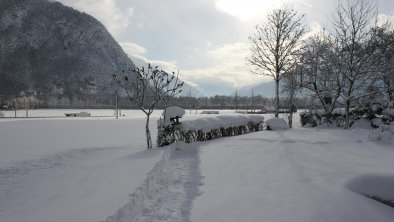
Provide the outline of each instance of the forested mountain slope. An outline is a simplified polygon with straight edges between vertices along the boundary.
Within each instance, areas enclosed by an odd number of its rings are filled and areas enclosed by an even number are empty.
[[[113,93],[111,82],[111,73],[127,68],[134,67],[133,63],[123,51],[119,45],[100,22],[91,16],[56,2],[44,0],[0,0],[0,95],[34,94],[39,95],[62,95],[71,98],[80,95],[105,95]]]

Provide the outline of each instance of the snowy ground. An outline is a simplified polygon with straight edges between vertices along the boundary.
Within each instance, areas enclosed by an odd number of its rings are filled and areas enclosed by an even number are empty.
[[[329,129],[307,129],[297,128],[285,131],[266,131],[201,143],[173,145],[163,149],[145,150],[144,123],[143,115],[130,111],[130,115],[117,120],[110,118],[76,118],[68,119],[0,120],[0,221],[10,222],[17,221],[45,222],[54,221],[106,221],[110,222],[131,221],[205,221],[275,221],[310,222],[321,221],[394,221],[394,209],[366,197],[373,196],[394,200],[394,142],[372,142],[367,139],[371,130],[358,129],[349,131]],[[156,121],[160,112],[156,112],[151,122],[152,136],[156,136]],[[187,115],[184,119],[195,118],[199,116]],[[57,111],[56,116],[65,111]]]
[[[75,119],[42,119],[10,121],[7,119],[0,123],[0,221],[8,222],[17,221],[43,222],[48,221],[100,221],[111,215],[128,202],[130,194],[134,192],[144,181],[147,175],[158,161],[162,158],[163,150],[157,149],[146,151],[143,118],[122,119],[122,120],[108,119],[102,120],[77,118]],[[152,121],[152,128],[156,125]],[[157,136],[154,130],[153,136]]]
[[[367,132],[363,130],[357,130],[348,132],[341,130],[294,129],[285,131],[267,131],[224,139],[200,145],[201,173],[204,178],[200,190],[202,194],[195,200],[192,212],[192,221],[273,221],[277,222],[284,221],[300,222],[315,221],[323,222],[328,221],[364,222],[371,221],[394,221],[394,209],[363,196],[359,192],[371,195],[382,193],[388,198],[394,199],[394,144],[381,144],[368,141]]]

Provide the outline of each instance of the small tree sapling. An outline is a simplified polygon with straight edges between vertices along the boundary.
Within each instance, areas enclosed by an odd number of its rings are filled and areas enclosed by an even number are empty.
[[[175,73],[169,74],[163,70],[159,70],[157,66],[153,67],[149,64],[147,69],[143,68],[136,68],[125,70],[123,70],[121,74],[113,74],[112,77],[124,89],[129,100],[138,106],[140,110],[146,114],[146,122],[145,129],[147,145],[148,150],[152,148],[152,142],[149,125],[150,116],[159,102],[164,101],[166,97],[173,97],[180,93],[184,82],[178,84],[179,78]],[[175,82],[175,84],[171,83]]]

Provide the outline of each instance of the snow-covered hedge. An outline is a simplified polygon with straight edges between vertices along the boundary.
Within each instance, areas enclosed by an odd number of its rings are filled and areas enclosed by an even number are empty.
[[[381,108],[372,109],[372,108],[356,108],[350,109],[350,127],[354,124],[358,126],[359,125],[357,122],[361,121],[363,122],[368,121],[370,126],[373,128],[377,128],[381,125],[385,124],[389,124],[394,121],[394,112],[392,112],[392,109],[387,109],[385,110]],[[319,125],[325,124],[330,125],[335,125],[339,127],[343,127],[345,123],[345,113],[344,108],[338,108],[333,110],[332,114],[326,114],[321,110],[305,112],[300,113],[300,117],[301,125],[304,126],[315,127]]]
[[[372,131],[370,135],[369,134],[369,139],[373,141],[382,141],[387,142],[393,139],[394,135],[394,124],[390,125],[382,125],[378,128]]]
[[[170,144],[176,140],[188,143],[195,141],[202,141],[214,139],[222,137],[239,135],[256,131],[261,131],[263,128],[264,117],[259,115],[222,115],[224,116],[207,117],[190,120],[183,120],[179,125],[173,125],[163,126],[163,123],[158,122],[158,127],[163,129],[158,132],[158,146],[162,146]]]
[[[247,125],[249,123],[260,124],[264,122],[264,117],[259,115],[224,115],[222,116],[208,117],[200,118],[192,120],[185,120],[179,125],[178,130],[182,132],[186,132],[192,130],[197,131],[201,131],[205,133],[209,132],[212,130],[223,128],[227,129],[227,128],[243,126]]]
[[[174,134],[174,128],[175,118],[181,118],[185,114],[185,110],[180,107],[169,107],[164,110],[163,110],[162,114],[163,118],[160,118],[157,122],[158,131],[157,142],[158,146],[163,146],[168,145],[174,142],[175,141]]]

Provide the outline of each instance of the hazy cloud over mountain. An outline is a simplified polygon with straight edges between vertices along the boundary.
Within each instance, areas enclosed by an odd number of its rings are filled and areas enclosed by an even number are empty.
[[[182,79],[193,85],[198,86],[201,90],[209,88],[210,92],[222,94],[231,89],[261,81],[268,81],[267,77],[251,75],[245,63],[245,57],[247,53],[248,35],[254,31],[254,26],[264,20],[267,12],[285,2],[292,4],[299,12],[307,14],[305,22],[312,32],[316,32],[323,27],[329,27],[332,13],[336,1],[324,0],[222,0],[168,0],[164,1],[158,0],[136,0],[132,1],[126,0],[59,0],[62,2],[94,16],[102,22],[110,31],[128,54],[156,64],[169,71],[180,71]],[[384,17],[391,17],[394,12],[394,5],[391,0],[379,0],[379,13]]]

